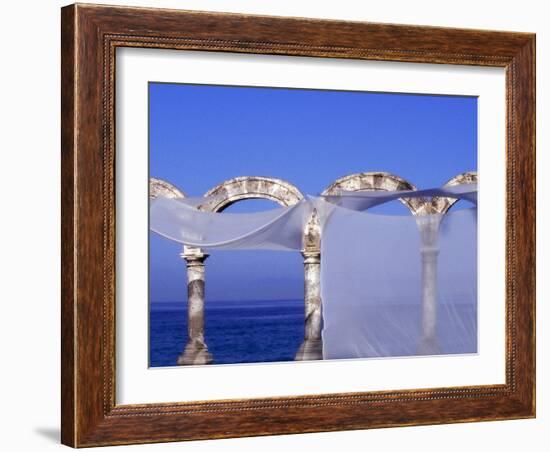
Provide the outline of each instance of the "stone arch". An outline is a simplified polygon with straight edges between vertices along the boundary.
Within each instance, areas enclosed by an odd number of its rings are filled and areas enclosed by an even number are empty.
[[[246,177],[237,177],[223,182],[209,190],[204,196],[211,199],[200,206],[201,209],[213,212],[220,212],[236,202],[247,199],[267,199],[275,202],[284,207],[288,207],[297,203],[303,199],[303,194],[293,185],[281,179],[257,176],[250,176]]]
[[[162,179],[151,177],[149,179],[149,199],[152,200],[157,198],[161,196],[171,199],[184,199],[188,196],[181,190],[171,183]],[[191,253],[195,255],[199,254],[203,254],[199,248],[195,248],[184,246],[183,249],[184,251],[182,255]]]
[[[164,180],[156,178],[151,177],[149,180],[149,199],[155,199],[160,196],[173,199],[181,199],[186,197],[185,193],[172,184]]]
[[[302,236],[303,247],[302,252],[304,260],[304,301],[305,315],[304,340],[295,356],[295,360],[311,360],[322,359],[320,275],[320,226],[317,211],[313,210],[311,217],[305,226]],[[249,176],[247,177],[239,177],[227,180],[209,190],[205,195],[208,200],[198,208],[212,212],[221,212],[231,205],[239,201],[249,199],[265,199],[273,201],[285,208],[299,203],[305,196],[293,185],[281,179],[257,176]]]
[[[414,216],[420,233],[422,276],[422,314],[421,325],[422,333],[418,348],[419,354],[439,354],[439,347],[436,336],[437,310],[437,261],[438,251],[437,240],[441,216],[432,214],[444,214],[457,202],[457,198],[441,197],[434,197],[428,198],[421,197],[417,198],[400,198],[401,202],[407,206]],[[334,182],[324,191],[322,195],[337,195],[344,191],[352,191],[383,190],[387,191],[416,190],[414,186],[400,177],[384,172],[371,172],[354,174],[340,178]],[[449,180],[444,186],[454,186],[462,184],[477,183],[477,172],[467,172],[458,175]]]
[[[171,183],[162,179],[150,177],[149,182],[149,199],[152,200],[157,198],[161,196],[171,199],[184,199],[188,196],[181,190]],[[184,253],[181,255],[191,253],[196,255],[198,254],[202,254],[202,251],[198,248],[194,248],[185,246],[183,247]]]
[[[213,212],[221,212],[233,204],[240,201],[248,199],[265,199],[273,201],[283,207],[288,207],[296,204],[305,198],[300,190],[292,184],[282,179],[259,176],[244,176],[230,179],[223,182],[217,185],[205,193],[204,198],[211,198],[198,207],[202,210]],[[304,229],[303,236],[303,248],[312,251],[320,251],[320,229],[318,216],[315,210]]]
[[[440,224],[443,217],[458,200],[457,198],[433,196],[430,200],[426,213],[440,214],[416,217],[421,239],[422,279],[422,307],[421,336],[418,346],[418,353],[423,354],[440,354],[440,347],[437,340],[437,308],[438,304],[437,293],[437,266],[439,250],[438,241]],[[464,184],[477,183],[477,172],[465,172],[450,179],[444,186],[449,187]]]
[[[370,190],[383,191],[394,191],[417,190],[415,186],[403,178],[387,172],[365,172],[361,173],[357,173],[345,176],[336,180],[323,191],[322,195],[336,195],[340,194],[344,191],[351,192],[372,191]],[[421,214],[426,208],[428,201],[423,198],[399,198],[399,201],[405,205],[410,210],[412,214],[417,215]]]
[[[473,171],[469,171],[455,176],[448,181],[443,185],[446,187],[450,187],[459,185],[464,184],[473,184],[478,182],[477,172]],[[458,200],[457,198],[443,197],[434,197],[432,200],[432,207],[434,211],[438,213],[445,214]]]
[[[178,358],[177,364],[181,365],[200,364],[207,364],[212,362],[212,356],[209,352],[204,337],[204,291],[205,279],[204,262],[208,256],[201,249],[184,245],[180,257],[186,261],[188,307],[187,311],[188,321],[188,340],[182,353]],[[149,182],[149,199],[153,200],[160,196],[172,199],[186,199],[185,193],[172,184],[164,180],[150,177]]]

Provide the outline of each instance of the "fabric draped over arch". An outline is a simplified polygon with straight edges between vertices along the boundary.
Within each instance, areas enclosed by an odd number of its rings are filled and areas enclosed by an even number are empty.
[[[178,358],[177,364],[183,365],[202,364],[212,363],[212,357],[206,344],[204,330],[204,309],[205,275],[204,261],[209,256],[197,247],[184,245],[180,257],[186,261],[188,310],[187,311],[188,339],[183,351]],[[184,192],[169,182],[155,178],[149,178],[149,199],[153,201],[160,197],[179,200],[188,198]]]
[[[438,262],[440,233],[444,216],[460,198],[475,202],[477,177],[475,172],[464,173],[454,177],[439,189],[420,190],[401,177],[386,172],[368,172],[348,175],[338,179],[323,191],[320,197],[305,196],[293,185],[281,179],[253,176],[230,179],[212,188],[201,198],[191,203],[178,189],[157,179],[151,179],[151,192],[160,193],[154,197],[150,215],[156,219],[165,216],[160,224],[176,223],[182,218],[186,219],[184,226],[174,230],[151,227],[164,235],[185,244],[182,256],[188,264],[188,296],[196,301],[189,304],[189,339],[178,364],[205,364],[213,360],[204,341],[204,261],[208,255],[200,249],[283,249],[300,251],[304,259],[304,293],[305,315],[304,341],[297,352],[295,360],[303,360],[342,357],[364,357],[366,346],[358,356],[342,351],[342,341],[336,346],[333,340],[334,320],[339,317],[332,310],[344,309],[347,305],[346,297],[356,300],[362,295],[350,291],[344,284],[322,287],[321,280],[326,268],[335,274],[350,263],[335,261],[346,258],[333,244],[339,240],[334,230],[334,224],[353,226],[353,234],[359,238],[375,223],[387,224],[388,231],[401,221],[363,213],[358,215],[373,206],[396,199],[403,203],[411,213],[410,219],[403,218],[401,229],[417,237],[420,259],[419,279],[421,296],[419,304],[420,334],[414,341],[416,354],[433,354],[443,352],[437,339],[438,299]],[[247,199],[267,199],[278,203],[281,207],[272,211],[249,214],[220,214],[230,205]],[[372,250],[364,249],[364,256],[354,255],[353,262],[358,268],[365,267],[364,262],[371,259]],[[211,225],[216,225],[224,233],[203,234]],[[203,322],[194,322],[195,328],[191,331],[192,315]],[[453,222],[471,225],[471,221],[457,219]],[[384,352],[378,351],[371,356],[384,356]],[[362,287],[364,294],[368,294],[370,287]],[[333,242],[325,247],[326,236]],[[330,321],[322,309],[328,309]],[[323,300],[329,293],[328,304]],[[200,281],[191,287],[191,281]],[[342,248],[349,245],[343,240]],[[413,232],[410,225],[416,225]],[[370,223],[362,223],[367,218]],[[194,229],[194,237],[189,234]]]

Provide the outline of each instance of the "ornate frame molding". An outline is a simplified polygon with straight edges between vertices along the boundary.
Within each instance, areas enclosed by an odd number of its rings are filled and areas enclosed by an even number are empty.
[[[62,352],[62,443],[75,447],[245,436],[534,417],[535,413],[535,36],[531,34],[304,19],[86,5],[72,5],[62,9]],[[115,264],[115,146],[114,123],[115,49],[123,46],[272,54],[505,67],[506,71],[507,134],[506,227],[506,384],[500,385],[272,398],[121,406],[115,404]]]

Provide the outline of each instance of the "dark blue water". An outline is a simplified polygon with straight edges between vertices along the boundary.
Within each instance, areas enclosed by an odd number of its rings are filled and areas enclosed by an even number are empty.
[[[288,300],[286,301],[207,302],[205,306],[205,336],[208,347],[213,356],[215,364],[292,361],[304,337],[304,307],[303,300]],[[183,302],[175,303],[150,303],[150,367],[174,366],[187,341],[187,304]]]

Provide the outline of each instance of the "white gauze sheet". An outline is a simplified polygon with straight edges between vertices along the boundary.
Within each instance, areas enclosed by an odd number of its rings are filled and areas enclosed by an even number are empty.
[[[178,199],[156,198],[150,204],[150,228],[165,237],[188,246],[199,247],[211,253],[217,250],[283,250],[299,252],[302,248],[303,231],[315,208],[319,216],[322,230],[321,253],[321,281],[323,313],[323,355],[325,359],[390,357],[420,355],[472,353],[477,352],[477,210],[475,206],[478,191],[475,185],[456,186],[410,192],[342,192],[336,196],[318,197],[308,196],[296,205],[255,213],[212,213],[202,211],[196,207],[209,202],[204,198]],[[448,212],[444,215],[418,216],[369,214],[368,208],[399,198],[443,196],[470,201],[475,207]]]
[[[430,215],[421,219],[427,223],[440,221],[439,234],[434,243],[423,245],[417,219],[411,216],[390,216],[340,209],[333,213],[323,232],[321,273],[323,309],[323,356],[329,359],[468,353],[475,353],[477,349],[477,212],[475,207],[448,213],[444,216]]]

